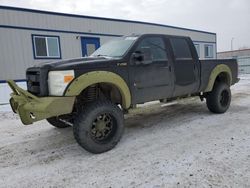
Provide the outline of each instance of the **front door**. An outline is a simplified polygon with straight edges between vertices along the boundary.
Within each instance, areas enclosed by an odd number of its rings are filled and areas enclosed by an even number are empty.
[[[91,55],[94,51],[100,47],[100,40],[99,38],[91,37],[81,37],[82,54],[83,57]]]
[[[173,90],[171,67],[170,61],[168,59],[168,55],[166,46],[165,41],[163,37],[155,36],[146,36],[139,42],[137,47],[135,50],[136,53],[141,53],[145,49],[150,50],[152,59],[152,62],[148,63],[142,62],[136,63],[134,59],[131,60],[130,71],[130,83],[132,94],[132,100],[133,104],[136,104],[149,101],[167,98],[167,97],[171,97]]]

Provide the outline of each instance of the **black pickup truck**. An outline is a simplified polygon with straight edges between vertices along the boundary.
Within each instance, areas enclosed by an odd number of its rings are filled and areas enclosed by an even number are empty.
[[[231,99],[230,86],[238,82],[238,66],[236,60],[231,59],[225,60],[199,60],[194,46],[190,37],[175,36],[156,34],[137,35],[125,36],[111,41],[103,45],[90,56],[76,59],[55,62],[43,63],[34,67],[28,68],[26,74],[28,91],[21,89],[11,79],[8,82],[13,91],[10,101],[13,111],[20,115],[23,124],[29,124],[44,119],[54,126],[60,128],[73,126],[73,130],[76,141],[84,148],[88,151],[94,153],[99,153],[107,151],[111,149],[117,144],[121,137],[124,129],[124,120],[123,113],[139,104],[154,100],[167,101],[192,96],[197,96],[202,99],[206,99],[207,106],[210,111],[214,113],[223,113],[229,108]]]

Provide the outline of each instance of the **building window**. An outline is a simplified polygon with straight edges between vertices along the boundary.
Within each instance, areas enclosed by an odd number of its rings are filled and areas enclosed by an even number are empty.
[[[194,44],[195,46],[198,57],[200,57],[200,45],[198,44]]]
[[[59,36],[48,36],[36,35],[32,35],[33,48],[34,52],[34,58],[37,59],[59,59],[61,58],[60,45]]]
[[[205,45],[205,58],[213,58],[213,45]]]

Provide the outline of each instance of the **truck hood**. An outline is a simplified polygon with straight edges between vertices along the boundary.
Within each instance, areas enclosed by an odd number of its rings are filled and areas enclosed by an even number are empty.
[[[52,70],[59,70],[78,69],[82,69],[106,67],[114,63],[111,62],[117,62],[121,59],[114,58],[98,57],[83,57],[81,58],[72,59],[56,61],[39,63],[36,67],[38,68]]]

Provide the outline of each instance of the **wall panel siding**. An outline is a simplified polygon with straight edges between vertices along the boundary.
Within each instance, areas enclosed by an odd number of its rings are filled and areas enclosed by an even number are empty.
[[[61,55],[62,59],[68,59],[82,56],[80,36],[90,36],[99,37],[101,44],[103,44],[115,36],[105,36],[106,34],[111,35],[127,35],[133,33],[161,33],[165,34],[190,36],[195,42],[200,44],[200,48],[201,58],[204,57],[204,41],[214,46],[214,54],[216,54],[216,35],[212,33],[207,33],[176,28],[159,26],[157,25],[116,21],[92,18],[75,17],[63,15],[56,15],[34,12],[7,9],[0,6],[0,67],[0,80],[13,79],[25,79],[25,70],[29,67],[45,61],[55,61],[51,60],[34,59],[31,35],[33,34],[42,35],[54,35],[60,37],[61,51]],[[36,29],[46,29],[51,31],[40,31]],[[21,28],[9,28],[11,27],[23,27]],[[203,41],[200,43],[196,41]]]
[[[77,40],[76,37],[82,35],[77,35],[61,33],[48,32],[32,31],[20,30],[12,29],[0,28],[0,58],[1,56],[0,63],[0,68],[1,72],[0,76],[0,80],[13,79],[25,79],[25,72],[28,67],[33,66],[41,62],[54,61],[57,60],[44,59],[46,60],[40,59],[34,59],[33,54],[32,39],[31,34],[43,35],[55,35],[60,37],[61,50],[61,54],[63,59],[68,59],[82,56],[81,47],[81,43],[80,36]],[[111,39],[113,37],[102,37],[100,42],[103,43]],[[92,36],[90,35],[83,35],[86,36]]]
[[[189,36],[194,40],[203,40],[211,42],[215,42],[216,39],[214,34],[211,34],[193,31],[179,29],[168,27],[164,27],[152,25],[136,23],[122,22],[106,20],[93,19],[74,17],[70,17],[58,15],[53,15],[37,13],[19,11],[11,10],[1,10],[1,14],[5,15],[4,18],[0,20],[0,24],[30,27],[49,29],[55,29],[73,31],[85,32],[102,33],[115,34],[120,33],[118,34],[124,35],[133,33],[164,33],[180,35],[185,35]]]
[[[1,104],[5,104],[9,103],[10,95],[12,92],[12,91],[8,85],[7,83],[3,83],[1,84],[0,85],[0,106]],[[17,85],[22,88],[25,89],[27,89],[26,83],[24,82],[18,82]]]

